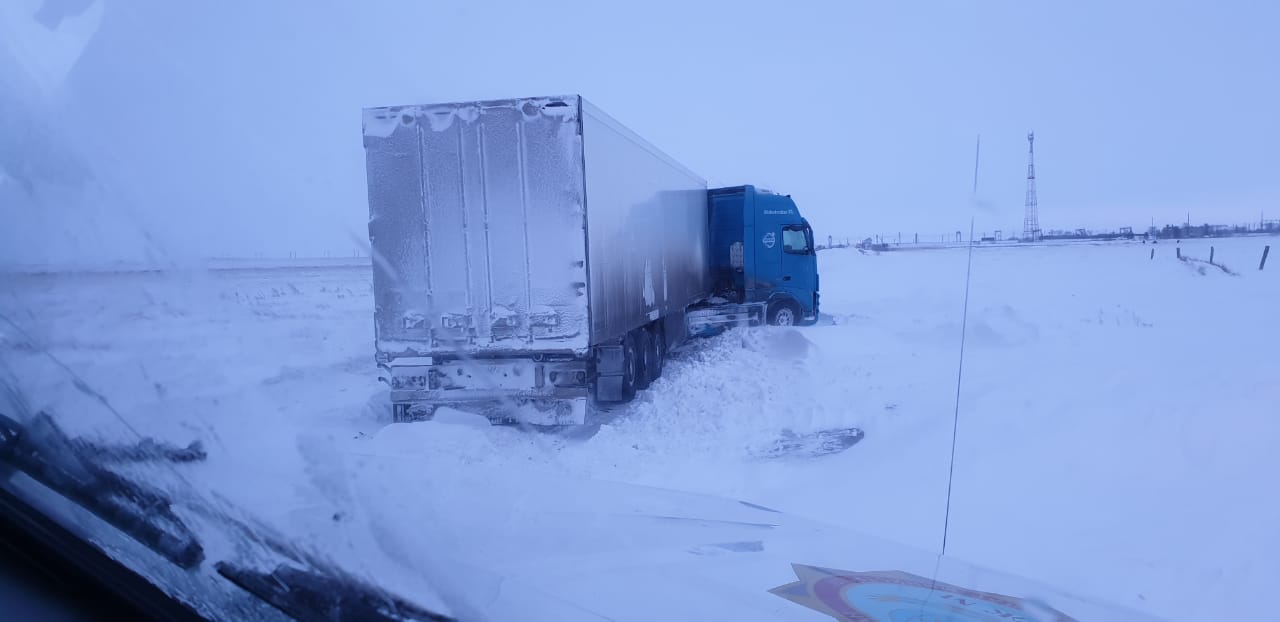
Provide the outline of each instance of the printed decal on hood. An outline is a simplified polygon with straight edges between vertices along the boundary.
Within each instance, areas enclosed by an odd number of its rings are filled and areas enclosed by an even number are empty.
[[[884,622],[906,620],[942,620],[984,622],[1077,622],[1074,618],[1034,601],[959,587],[900,571],[856,572],[793,564],[798,581],[770,589],[772,593],[840,620],[859,622]]]

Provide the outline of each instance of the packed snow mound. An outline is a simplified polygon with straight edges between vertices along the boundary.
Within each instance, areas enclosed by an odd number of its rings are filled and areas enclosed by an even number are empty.
[[[610,446],[605,451],[731,459],[741,458],[763,439],[774,438],[786,428],[799,433],[860,424],[860,420],[849,409],[862,401],[857,394],[857,383],[843,382],[843,388],[832,391],[833,376],[856,376],[858,365],[820,353],[801,331],[794,329],[761,328],[747,331],[734,331],[709,340],[695,342],[675,354],[663,377],[622,417],[602,431],[592,444]]]
[[[1022,346],[1035,341],[1039,335],[1039,330],[1034,323],[1023,319],[1015,309],[1007,304],[981,308],[970,318],[969,337],[974,345],[1001,346]]]
[[[841,321],[812,327],[735,330],[676,350],[662,377],[591,436],[491,425],[475,416],[442,408],[434,421],[391,425],[387,386],[378,382],[370,344],[372,299],[368,266],[283,267],[180,273],[5,274],[12,296],[0,296],[0,312],[16,324],[0,344],[0,363],[23,384],[31,409],[62,413],[65,430],[107,440],[128,440],[128,429],[42,354],[53,354],[110,403],[131,426],[167,443],[203,440],[210,460],[189,470],[190,484],[290,534],[389,585],[452,576],[454,567],[406,573],[442,551],[468,560],[491,543],[466,517],[560,495],[554,501],[588,498],[609,480],[738,499],[936,551],[948,482],[965,284],[965,252],[823,252],[823,313]],[[1280,269],[1255,269],[1268,238],[1183,242],[1183,255],[1232,265],[1241,276],[1189,271],[1170,245],[1129,244],[975,249],[956,455],[948,554],[1154,613],[1193,619],[1258,616],[1252,595],[1280,579],[1274,567],[1280,507],[1264,494],[1280,431],[1269,406],[1277,402],[1274,310],[1280,297]],[[867,435],[846,451],[803,459],[760,459],[758,449],[778,439],[828,439],[821,430],[864,429]],[[564,520],[526,507],[495,521]],[[562,545],[549,539],[528,544],[551,549]],[[457,529],[445,534],[435,527],[448,519]],[[473,503],[460,510],[441,499]]]
[[[742,344],[745,349],[760,352],[778,360],[789,360],[796,361],[805,359],[808,355],[812,344],[801,331],[793,328],[766,328],[756,331],[744,331],[742,335]]]

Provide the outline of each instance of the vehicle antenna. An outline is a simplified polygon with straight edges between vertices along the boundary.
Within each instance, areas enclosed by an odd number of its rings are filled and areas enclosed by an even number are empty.
[[[962,316],[960,351],[960,355],[957,376],[955,404],[953,415],[953,424],[948,481],[941,551],[941,555],[945,555],[947,544],[954,472],[959,408],[961,391],[966,332],[972,258],[974,221],[971,216],[970,237],[966,273],[965,292]]]

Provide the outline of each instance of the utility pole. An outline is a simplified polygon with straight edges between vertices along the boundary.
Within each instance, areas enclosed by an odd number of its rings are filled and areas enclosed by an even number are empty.
[[[1038,219],[1038,203],[1034,163],[1034,132],[1029,132],[1027,136],[1029,149],[1026,195],[1024,216],[1023,241],[1037,241],[1041,235],[1041,231]]]

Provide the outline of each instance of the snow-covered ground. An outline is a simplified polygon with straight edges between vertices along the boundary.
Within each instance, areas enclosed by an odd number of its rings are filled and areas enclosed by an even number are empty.
[[[379,571],[379,563],[415,567],[440,583],[429,562],[394,556],[429,541],[438,557],[484,563],[493,556],[457,512],[505,512],[496,524],[555,522],[533,499],[547,496],[562,505],[596,495],[601,484],[614,482],[740,499],[935,553],[941,546],[960,350],[966,250],[948,249],[867,254],[840,248],[820,254],[825,322],[810,328],[737,331],[677,351],[663,378],[594,435],[536,433],[449,412],[429,423],[391,424],[387,396],[372,360],[371,284],[368,267],[357,264],[157,273],[0,274],[0,352],[6,381],[21,388],[31,408],[49,410],[71,431],[119,438],[137,432],[180,443],[204,438],[211,459],[186,471],[185,484],[406,592],[425,589],[422,575]],[[1280,510],[1272,481],[1280,469],[1280,264],[1256,270],[1263,247],[1278,238],[978,248],[973,261],[947,555],[954,559],[1038,580],[1079,596],[1173,619],[1258,618],[1269,606],[1256,596],[1280,580]],[[819,458],[760,459],[753,451],[785,429],[800,432],[853,424],[866,430],[866,439],[845,453]],[[496,491],[519,496],[525,514],[491,506]],[[1230,271],[1173,255],[1208,259],[1210,246]],[[527,542],[531,550],[556,549],[554,542]],[[67,369],[102,397],[77,388]]]

